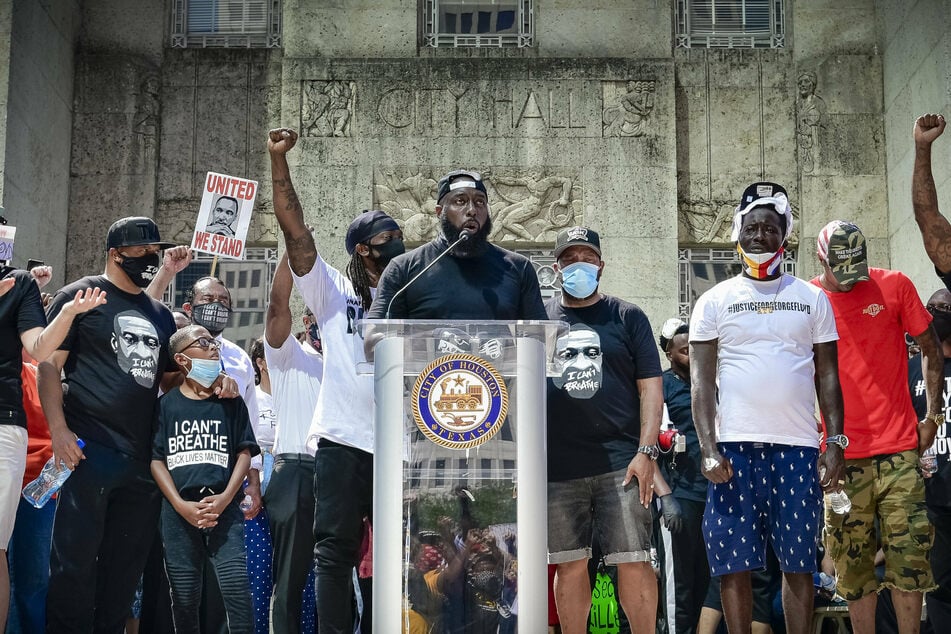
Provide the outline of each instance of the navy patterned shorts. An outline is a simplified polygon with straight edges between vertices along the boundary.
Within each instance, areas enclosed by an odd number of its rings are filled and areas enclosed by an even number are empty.
[[[715,576],[764,568],[767,541],[771,541],[783,573],[813,573],[816,569],[816,553],[822,518],[822,496],[817,475],[818,449],[814,448],[766,443],[742,442],[719,443],[719,450],[732,464],[734,475],[729,482],[709,485],[703,524],[703,531],[711,572]]]

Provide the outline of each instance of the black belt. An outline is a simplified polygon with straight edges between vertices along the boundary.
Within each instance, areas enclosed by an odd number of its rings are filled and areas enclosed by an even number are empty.
[[[274,460],[275,464],[282,463],[293,463],[309,465],[313,465],[315,460],[314,457],[309,454],[303,453],[282,453],[276,455]]]

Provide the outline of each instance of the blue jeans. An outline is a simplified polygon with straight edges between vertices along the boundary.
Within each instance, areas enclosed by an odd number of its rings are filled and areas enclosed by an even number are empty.
[[[314,487],[315,491],[316,591],[318,630],[321,634],[348,634],[352,633],[353,569],[357,564],[363,531],[363,518],[372,514],[373,455],[358,449],[322,440],[316,453]],[[364,596],[365,612],[363,622],[368,624],[371,597]]]
[[[18,505],[14,529],[8,551],[11,587],[9,616],[6,631],[10,634],[27,634],[45,631],[46,598],[49,579],[49,567],[53,520],[57,504],[53,501],[38,509],[21,498]]]
[[[161,527],[165,551],[166,566],[172,598],[172,611],[177,634],[198,634],[200,630],[199,610],[205,569],[209,565],[213,568],[221,593],[227,617],[228,632],[250,634],[253,630],[252,610],[245,547],[244,516],[235,500],[219,516],[217,526],[211,529],[197,529],[178,514],[167,500],[162,500]]]

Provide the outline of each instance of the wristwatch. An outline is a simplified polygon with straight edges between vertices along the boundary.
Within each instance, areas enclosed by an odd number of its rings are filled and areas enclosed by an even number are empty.
[[[926,415],[924,420],[929,420],[935,423],[936,427],[941,427],[945,422],[945,417],[944,413],[939,413],[935,415]]]
[[[636,453],[642,453],[648,456],[652,460],[656,461],[659,458],[660,450],[657,444],[652,444],[654,445],[639,446]]]
[[[844,451],[849,445],[849,440],[847,436],[843,434],[840,434],[827,437],[826,440],[827,446],[830,442],[839,445]]]

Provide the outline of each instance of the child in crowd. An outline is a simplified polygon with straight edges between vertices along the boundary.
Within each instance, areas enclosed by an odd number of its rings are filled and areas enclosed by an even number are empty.
[[[188,326],[177,331],[170,339],[169,349],[175,361],[187,375],[183,384],[164,395],[158,402],[151,469],[154,478],[164,496],[160,524],[165,550],[165,559],[171,592],[173,617],[177,633],[198,633],[202,580],[208,566],[212,566],[221,589],[230,633],[252,632],[251,604],[244,537],[244,516],[239,506],[241,486],[249,467],[251,456],[260,453],[253,434],[247,408],[241,398],[219,399],[210,388],[220,372],[218,343],[203,326]]]

